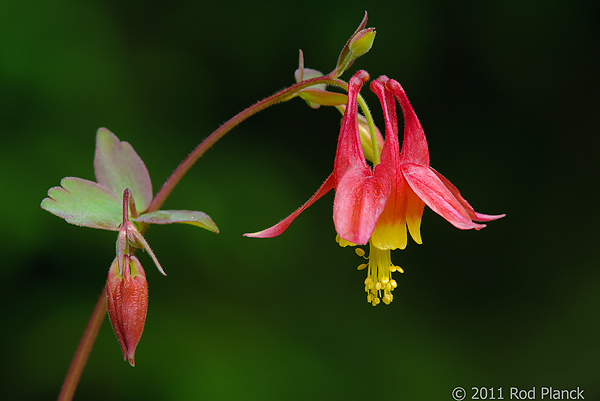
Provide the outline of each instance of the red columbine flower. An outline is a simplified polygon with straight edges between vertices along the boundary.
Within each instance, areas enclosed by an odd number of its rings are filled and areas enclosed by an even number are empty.
[[[361,145],[359,131],[357,96],[363,84],[370,78],[366,71],[359,71],[350,80],[348,92],[348,101],[341,126],[333,172],[316,192],[305,204],[279,223],[265,230],[244,235],[251,237],[267,238],[279,235],[285,231],[296,217],[326,193],[335,187],[335,193],[333,218],[336,230],[341,239],[356,244],[366,244],[368,241],[380,215],[383,211],[391,188],[389,175],[383,165],[378,165],[372,170],[366,162]]]
[[[370,244],[368,262],[360,265],[358,269],[369,268],[365,284],[368,301],[375,306],[382,301],[388,305],[393,298],[391,293],[397,285],[390,275],[395,271],[404,272],[401,268],[392,264],[390,253],[392,249],[405,249],[407,242],[406,226],[416,243],[421,243],[420,224],[425,204],[456,227],[462,229],[481,229],[486,225],[477,223],[498,219],[505,215],[492,216],[476,213],[450,182],[430,167],[428,149],[423,130],[400,84],[383,76],[371,84],[371,88],[379,97],[384,111],[386,134],[379,161],[374,156],[375,166],[370,168],[365,159],[361,144],[359,131],[357,98],[362,85],[369,79],[366,71],[360,71],[349,81],[348,100],[341,127],[333,172],[310,200],[281,222],[263,231],[245,235],[260,238],[273,237],[283,233],[298,215],[331,189],[335,188],[333,218],[340,246]],[[398,130],[395,99],[399,102],[403,111],[405,123],[403,147],[399,151]],[[357,254],[364,257],[363,249],[357,249]]]
[[[421,244],[420,224],[425,204],[459,229],[481,229],[486,225],[477,223],[498,219],[505,215],[488,215],[477,213],[446,178],[430,167],[428,148],[423,129],[404,91],[398,82],[383,76],[371,83],[371,88],[379,97],[384,113],[386,129],[385,143],[381,156],[381,164],[385,166],[391,177],[391,192],[384,210],[379,219],[370,239],[370,251],[368,264],[362,264],[359,268],[369,267],[368,276],[365,282],[365,290],[368,294],[367,300],[376,306],[381,298],[388,305],[392,300],[391,292],[397,284],[391,278],[391,272],[403,269],[393,265],[389,254],[391,249],[404,249],[407,244],[406,226],[415,242]],[[404,116],[405,124],[402,151],[399,153],[398,132],[395,99],[400,103]]]

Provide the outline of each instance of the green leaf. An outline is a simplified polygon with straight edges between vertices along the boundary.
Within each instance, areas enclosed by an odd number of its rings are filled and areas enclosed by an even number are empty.
[[[49,198],[45,198],[41,204],[42,209],[62,218],[69,223],[81,226],[117,231],[122,221],[122,207],[121,202],[115,194],[103,186],[91,181],[73,177],[66,177],[61,180],[61,187],[53,187],[48,192]]]
[[[136,218],[132,218],[133,221],[152,224],[161,224],[184,223],[204,228],[215,233],[219,233],[219,229],[210,217],[205,213],[198,211],[176,210],[159,210],[154,212],[141,215]]]
[[[105,128],[100,128],[97,133],[96,148],[94,163],[95,173],[97,182],[110,190],[121,200],[124,189],[129,188],[133,196],[135,202],[137,213],[141,213],[147,209],[153,197],[151,180],[145,165],[133,148],[128,142],[122,142],[112,132]]]

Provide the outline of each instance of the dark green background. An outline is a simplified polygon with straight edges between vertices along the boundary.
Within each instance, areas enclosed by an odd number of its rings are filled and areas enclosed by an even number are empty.
[[[332,169],[340,116],[332,109],[311,110],[299,99],[263,112],[234,130],[205,155],[178,186],[164,208],[202,210],[211,215],[222,231],[217,235],[189,226],[151,227],[146,236],[169,276],[163,278],[142,253],[151,292],[147,322],[133,370],[125,361],[109,324],[105,320],[74,399],[88,400],[450,400],[454,386],[473,387],[503,387],[506,400],[510,385],[524,389],[547,387],[585,389],[585,399],[600,399],[599,368],[600,295],[598,189],[599,31],[597,2],[569,1],[391,2],[232,2],[4,1],[0,4],[0,170],[2,197],[0,375],[2,400],[54,400],[114,256],[115,233],[72,226],[38,207],[46,192],[66,175],[92,179],[95,129],[105,126],[133,145],[149,169],[156,191],[180,161],[205,137],[236,112],[292,83],[298,49],[303,48],[307,66],[328,72],[367,8],[377,35],[372,51],[351,67],[367,69],[374,78],[382,73],[401,81],[427,133],[433,167],[449,178],[480,213],[508,213],[479,232],[458,230],[427,209],[422,224],[423,244],[393,252],[392,259],[404,268],[392,305],[373,308],[365,300],[358,256],[337,246],[331,216],[333,196],[328,195],[308,210],[279,238],[267,240],[245,239],[240,234],[269,227],[308,199]],[[376,97],[364,92],[381,127],[381,112]]]

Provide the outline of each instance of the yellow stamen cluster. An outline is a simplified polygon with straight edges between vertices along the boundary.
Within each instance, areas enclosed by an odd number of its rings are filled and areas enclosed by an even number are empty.
[[[365,286],[365,292],[367,292],[367,302],[375,306],[382,301],[386,304],[390,304],[393,299],[392,291],[397,287],[397,283],[391,276],[392,273],[397,271],[403,274],[403,269],[398,266],[393,265],[391,261],[391,250],[381,250],[370,244],[369,256],[365,257],[365,251],[359,248],[355,251],[357,255],[363,257],[368,260],[368,263],[364,263],[358,266],[358,271],[367,268],[367,277],[364,282]]]

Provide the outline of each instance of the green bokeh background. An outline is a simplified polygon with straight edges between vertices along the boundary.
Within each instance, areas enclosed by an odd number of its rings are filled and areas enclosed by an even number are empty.
[[[427,209],[422,224],[424,244],[393,252],[392,259],[404,268],[392,305],[369,306],[363,291],[364,273],[354,269],[361,262],[351,250],[337,247],[331,216],[333,195],[328,195],[303,214],[282,237],[266,240],[242,238],[241,233],[262,229],[278,221],[308,199],[332,169],[340,116],[332,109],[311,110],[299,99],[267,110],[242,124],[210,150],[179,184],[165,208],[202,210],[211,215],[222,231],[217,235],[191,226],[153,227],[146,235],[169,277],[161,277],[145,254],[140,256],[149,280],[150,298],[146,328],[136,354],[136,368],[124,363],[118,343],[105,319],[74,399],[79,400],[450,400],[453,387],[484,387],[503,387],[506,400],[510,386],[540,391],[542,386],[585,389],[585,399],[600,399],[600,288],[598,210],[599,11],[598,2],[561,0],[501,1],[339,2],[321,3],[233,2],[5,1],[0,2],[0,166],[2,219],[0,316],[0,387],[3,400],[54,400],[114,257],[115,233],[74,227],[39,208],[47,190],[67,175],[92,179],[95,130],[103,125],[133,145],[150,170],[155,192],[183,158],[216,127],[242,109],[292,83],[299,48],[303,49],[307,66],[328,72],[365,11],[378,33],[372,51],[352,66],[401,81],[427,133],[433,166],[452,181],[479,212],[508,214],[479,232],[458,230]],[[381,127],[381,112],[375,95],[364,92]]]

